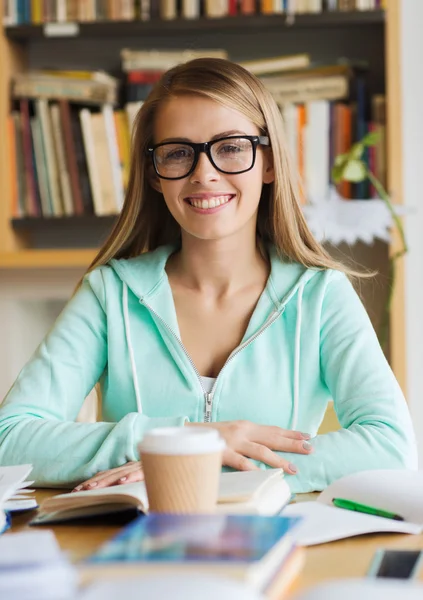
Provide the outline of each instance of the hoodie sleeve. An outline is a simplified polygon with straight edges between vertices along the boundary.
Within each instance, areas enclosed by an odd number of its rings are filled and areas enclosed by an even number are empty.
[[[329,484],[340,477],[363,470],[380,469],[417,468],[417,454],[415,437],[408,408],[400,388],[382,351],[372,325],[360,299],[345,275],[334,271],[329,276],[322,307],[321,322],[321,373],[334,401],[334,407],[342,429],[315,437],[311,440],[314,450],[310,455],[289,454],[289,459],[298,467],[298,475],[289,478],[290,487],[296,492],[306,492],[324,489]]]
[[[159,426],[182,426],[188,419],[184,417],[162,418],[149,418],[139,413],[129,413],[120,422],[79,423],[75,420],[85,399],[107,367],[107,339],[106,316],[102,306],[104,302],[104,287],[100,271],[94,271],[83,280],[81,287],[62,312],[52,329],[23,369],[0,407],[0,465],[11,465],[29,463],[34,466],[31,475],[38,485],[69,485],[89,478],[97,472],[119,466],[128,461],[137,460],[137,445],[146,430]]]

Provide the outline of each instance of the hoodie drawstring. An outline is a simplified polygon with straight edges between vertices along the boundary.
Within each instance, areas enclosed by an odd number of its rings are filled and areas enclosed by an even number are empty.
[[[294,365],[294,388],[293,407],[291,429],[295,430],[297,426],[299,404],[300,382],[300,366],[301,344],[302,312],[302,302],[303,298],[304,284],[299,286],[297,296],[297,316],[295,336]],[[129,354],[134,388],[138,412],[142,414],[142,407],[138,379],[135,362],[133,344],[132,346],[129,318],[128,303],[128,291],[126,283],[123,283],[123,288],[122,301],[124,321],[125,331]]]
[[[304,283],[298,288],[297,303],[297,316],[295,336],[294,366],[294,389],[293,408],[291,429],[295,430],[297,426],[299,402],[300,380],[300,365],[301,343],[302,312],[302,301],[303,299]]]
[[[134,354],[131,338],[129,318],[128,303],[128,291],[126,283],[123,282],[123,286],[122,301],[125,332],[129,354],[134,388],[136,398],[137,408],[138,413],[142,413],[142,407],[137,374],[136,369]]]

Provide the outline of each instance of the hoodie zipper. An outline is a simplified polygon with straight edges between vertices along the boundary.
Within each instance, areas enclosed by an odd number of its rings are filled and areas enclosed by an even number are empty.
[[[156,311],[146,304],[143,299],[140,299],[140,303],[146,307],[163,325],[166,329],[176,340],[189,361],[199,381],[204,397],[205,402],[204,409],[204,422],[206,423],[211,422],[211,418],[214,394],[217,383],[223,371],[236,355],[240,353],[243,349],[247,347],[254,341],[272,324],[282,315],[285,309],[285,306],[273,313],[257,332],[232,352],[222,367],[214,383],[210,392],[206,392],[202,383],[200,374],[196,366],[182,342],[178,337],[173,330]]]

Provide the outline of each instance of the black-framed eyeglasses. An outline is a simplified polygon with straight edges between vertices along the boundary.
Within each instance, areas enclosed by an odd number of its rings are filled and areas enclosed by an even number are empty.
[[[239,174],[251,170],[254,166],[256,158],[256,152],[259,145],[270,146],[269,138],[265,136],[245,136],[229,136],[202,143],[183,142],[176,141],[160,143],[147,148],[146,152],[151,158],[157,175],[162,179],[175,180],[182,179],[188,176],[195,170],[201,152],[205,152],[215,169],[226,174]]]

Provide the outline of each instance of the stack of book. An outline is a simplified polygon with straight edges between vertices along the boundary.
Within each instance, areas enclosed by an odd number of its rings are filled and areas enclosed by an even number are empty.
[[[117,213],[123,204],[124,184],[129,166],[129,129],[124,112],[116,109],[118,83],[116,79],[102,72],[73,72],[69,71],[40,72],[17,75],[13,83],[13,93],[16,108],[11,113],[8,124],[10,161],[13,173],[13,216],[52,217],[91,214],[104,215]]]
[[[3,17],[5,26],[13,26],[25,24],[40,24],[48,22],[63,22],[122,21],[159,19],[168,20],[178,19],[218,18],[230,16],[258,14],[303,14],[312,13],[316,14],[326,11],[363,11],[385,8],[387,0],[181,0],[122,0],[118,3],[107,0],[4,0]]]

